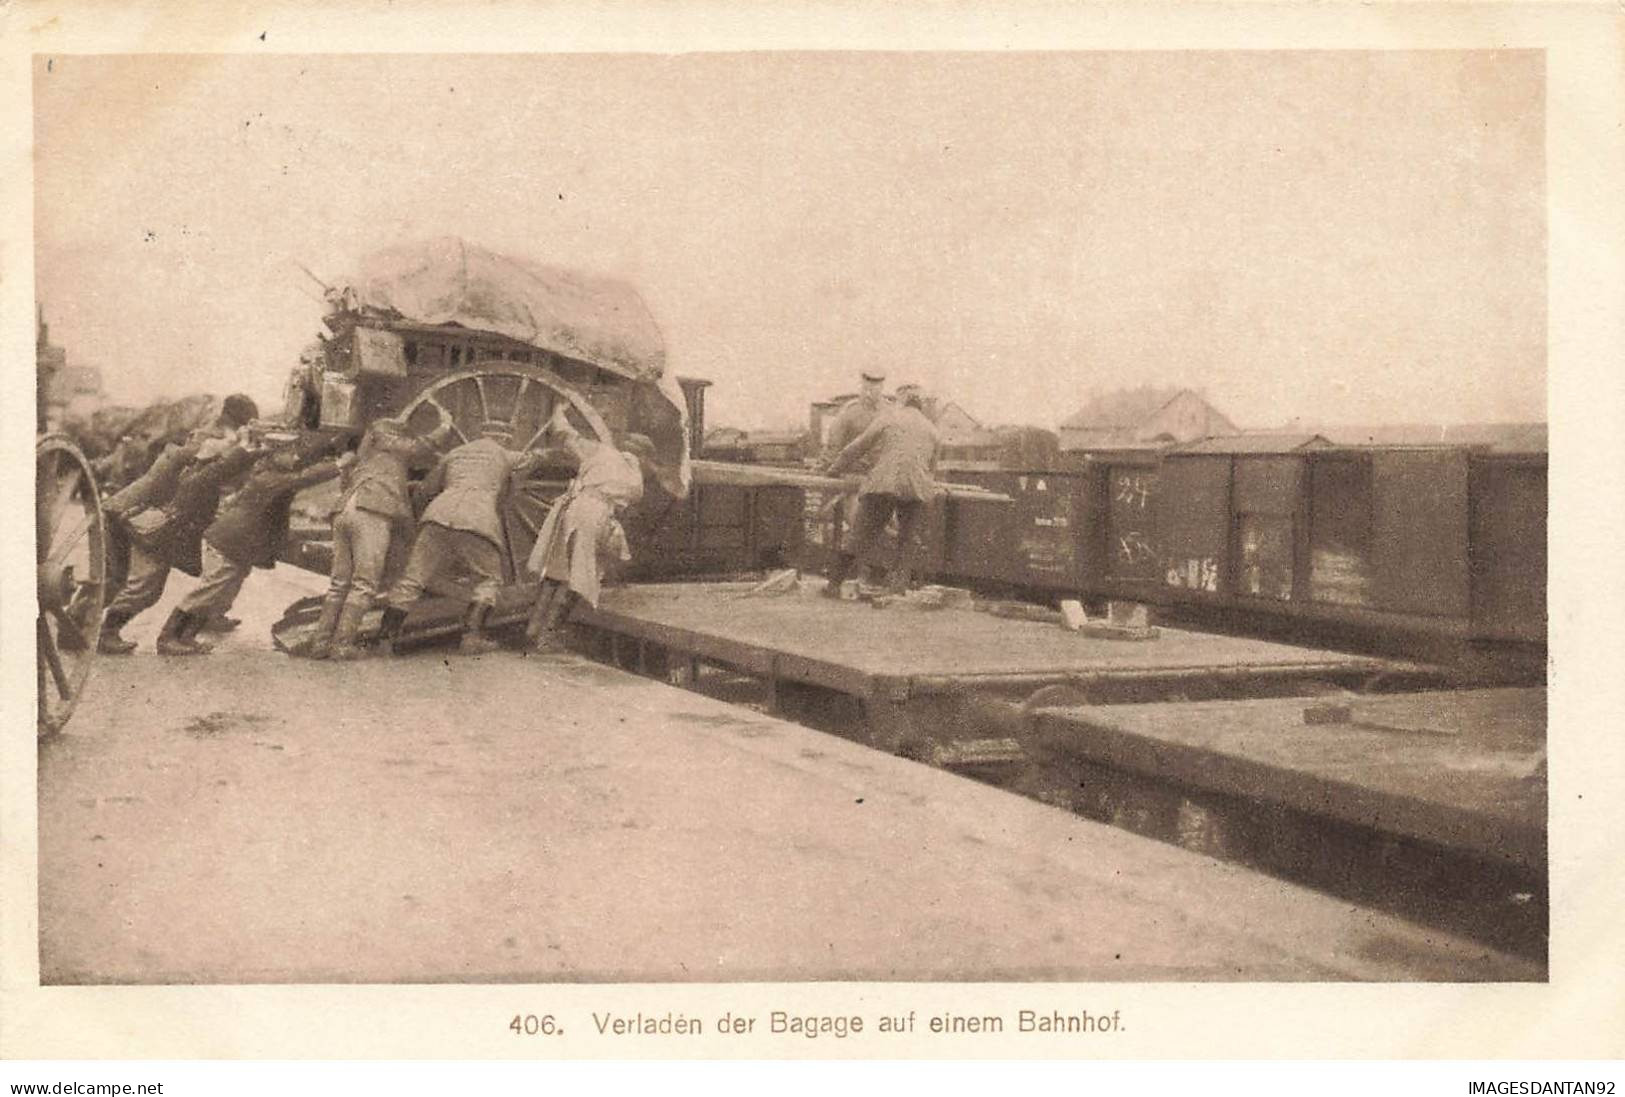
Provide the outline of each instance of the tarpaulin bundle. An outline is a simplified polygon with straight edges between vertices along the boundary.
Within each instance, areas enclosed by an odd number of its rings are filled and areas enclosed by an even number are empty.
[[[493,332],[596,367],[652,388],[660,399],[638,403],[653,410],[659,422],[646,425],[656,447],[662,485],[675,494],[685,494],[688,485],[686,407],[677,379],[667,373],[663,340],[659,328],[635,289],[621,281],[502,255],[452,236],[390,247],[365,257],[348,288],[361,309],[423,324],[455,324],[474,330]]]

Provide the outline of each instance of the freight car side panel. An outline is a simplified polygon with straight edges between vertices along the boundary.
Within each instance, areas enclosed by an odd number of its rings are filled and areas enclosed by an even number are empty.
[[[1545,643],[1547,631],[1547,465],[1544,459],[1486,459],[1473,461],[1471,529],[1474,621],[1477,634],[1486,638]]]
[[[1166,592],[1172,596],[1210,600],[1228,591],[1224,578],[1229,558],[1231,519],[1231,458],[1227,456],[1191,456],[1166,459],[1163,463],[1155,511],[1159,542],[1163,556],[1163,581]]]
[[[1017,523],[1013,514],[1014,506],[956,503],[951,506],[947,524],[944,551],[944,572],[951,576],[977,580],[1019,584],[1024,580],[1012,573],[1016,550]],[[951,474],[954,480],[1015,496],[1018,475],[1010,472],[956,471]]]
[[[1249,456],[1236,458],[1234,492],[1237,547],[1237,595],[1244,598],[1289,602],[1295,597],[1298,573],[1299,514],[1303,496],[1304,464],[1302,458],[1287,456]]]
[[[1127,586],[1131,589],[1161,585],[1164,573],[1161,549],[1155,522],[1155,506],[1161,489],[1159,468],[1143,463],[1109,466],[1106,472],[1106,531],[1099,570],[1108,584]]]
[[[1378,452],[1372,456],[1373,523],[1372,564],[1375,604],[1383,610],[1432,616],[1467,617],[1470,611],[1467,553],[1468,520],[1466,451],[1408,451]]]

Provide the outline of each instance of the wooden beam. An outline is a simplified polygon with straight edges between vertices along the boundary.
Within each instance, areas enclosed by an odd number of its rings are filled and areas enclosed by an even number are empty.
[[[746,486],[790,486],[841,492],[856,491],[862,480],[857,477],[846,478],[825,476],[811,471],[775,466],[750,465],[710,460],[695,460],[691,464],[694,481],[700,484]],[[1011,496],[972,485],[938,481],[937,486],[949,498],[996,503],[1013,503]]]

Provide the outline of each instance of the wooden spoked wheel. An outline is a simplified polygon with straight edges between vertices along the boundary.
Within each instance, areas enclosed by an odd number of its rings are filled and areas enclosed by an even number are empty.
[[[36,507],[38,732],[42,737],[58,731],[65,725],[87,682],[100,635],[106,591],[107,549],[105,520],[95,479],[83,454],[67,438],[46,435],[36,444]]]
[[[438,379],[416,394],[399,415],[419,437],[433,437],[441,453],[481,437],[491,425],[508,432],[507,448],[544,452],[544,432],[556,409],[563,405],[569,423],[585,436],[604,442],[613,441],[611,429],[597,410],[571,384],[544,368],[515,363],[491,362]],[[502,517],[508,541],[505,565],[509,582],[516,581],[550,509],[574,476],[575,468],[565,461],[548,461],[514,484],[507,496]]]

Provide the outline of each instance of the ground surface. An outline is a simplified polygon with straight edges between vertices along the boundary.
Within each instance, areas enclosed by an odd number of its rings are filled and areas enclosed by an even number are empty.
[[[286,603],[321,587],[308,574],[256,574],[239,606],[248,623],[209,658],[160,659],[149,644],[167,604],[127,634],[143,644],[137,656],[98,661],[92,688],[64,734],[40,749],[41,978],[49,982],[254,982],[843,979],[1516,979],[1539,977],[1529,963],[845,741],[569,656],[542,660],[505,652],[472,660],[437,651],[356,664],[301,664],[271,650],[266,630]]]

